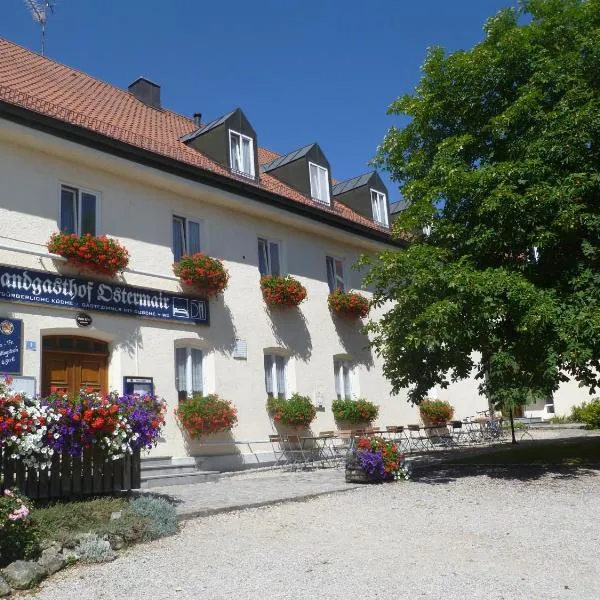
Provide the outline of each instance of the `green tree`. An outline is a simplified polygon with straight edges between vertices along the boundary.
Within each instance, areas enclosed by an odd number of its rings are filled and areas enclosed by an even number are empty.
[[[527,0],[517,9],[504,9],[485,24],[485,39],[470,50],[446,54],[442,48],[430,48],[422,68],[423,76],[414,94],[404,95],[392,104],[389,113],[410,117],[407,127],[389,129],[375,161],[397,180],[408,205],[394,225],[394,234],[410,241],[406,250],[385,252],[375,258],[362,260],[372,268],[368,280],[374,285],[376,306],[394,300],[381,322],[369,324],[376,351],[382,355],[394,392],[408,386],[410,400],[418,403],[431,387],[469,376],[474,370],[480,381],[480,391],[505,408],[551,396],[567,372],[585,385],[596,386],[600,352],[600,53],[600,0]]]

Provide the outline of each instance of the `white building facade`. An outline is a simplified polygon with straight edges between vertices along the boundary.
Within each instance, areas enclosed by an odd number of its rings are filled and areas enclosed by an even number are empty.
[[[405,394],[393,397],[379,361],[357,323],[333,317],[327,306],[328,293],[334,288],[361,290],[363,274],[351,268],[361,255],[399,246],[390,239],[387,191],[375,173],[339,183],[332,180],[331,167],[316,143],[283,156],[259,148],[255,132],[240,109],[206,125],[165,110],[160,104],[159,87],[140,79],[125,92],[0,39],[0,321],[18,324],[18,368],[11,369],[30,392],[45,395],[51,387],[83,386],[121,392],[151,380],[155,394],[165,399],[168,408],[164,436],[152,455],[175,458],[206,454],[206,449],[183,434],[174,413],[180,399],[193,392],[215,393],[236,405],[239,420],[228,441],[266,440],[276,429],[266,410],[267,393],[289,397],[294,392],[309,396],[320,409],[312,428],[314,432],[335,429],[330,403],[335,397],[366,398],[380,406],[379,426],[418,422],[418,410],[407,403]],[[62,230],[117,238],[130,252],[130,262],[123,274],[113,278],[93,275],[48,252],[46,245],[52,233]],[[180,255],[199,251],[223,260],[231,278],[223,295],[203,303],[173,275],[173,263]],[[261,274],[291,274],[307,288],[308,298],[298,309],[269,310],[258,286]],[[443,392],[461,419],[487,407],[473,381],[464,381]],[[217,468],[234,468],[246,462],[247,447],[230,448],[211,452],[235,457],[212,462]],[[11,355],[5,344],[0,359]]]

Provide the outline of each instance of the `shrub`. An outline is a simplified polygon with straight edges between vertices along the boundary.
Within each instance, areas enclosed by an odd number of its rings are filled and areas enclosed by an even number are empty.
[[[117,498],[106,497],[80,501],[58,502],[43,507],[35,508],[32,512],[32,521],[40,539],[56,541],[70,547],[76,540],[78,534],[92,531],[99,534],[112,532],[113,525],[116,528],[122,519],[111,521],[111,513],[124,511],[128,504],[124,498]]]
[[[378,417],[379,407],[365,399],[359,399],[355,400],[347,399],[337,399],[332,402],[332,411],[336,420],[341,421],[347,421],[353,423],[366,422],[370,422]]]
[[[62,256],[75,265],[106,275],[113,276],[125,269],[129,262],[129,254],[126,248],[113,239],[103,236],[94,236],[87,234],[81,236],[59,232],[52,235],[47,245],[49,252]]]
[[[366,317],[369,311],[369,302],[363,295],[353,292],[347,292],[337,289],[330,293],[328,297],[328,305],[332,311],[348,318],[356,319]]]
[[[36,531],[32,525],[30,517],[30,501],[16,489],[7,489],[3,490],[0,486],[0,567],[4,567],[16,560],[34,558],[39,552],[39,541]]]
[[[267,305],[272,306],[283,306],[288,307],[297,306],[307,298],[307,290],[301,283],[294,278],[289,276],[265,276],[261,277],[260,284],[264,299]]]
[[[93,532],[88,535],[81,538],[78,544],[75,548],[75,552],[80,556],[80,560],[85,563],[99,563],[112,561],[116,558],[116,554],[110,545],[109,541],[100,538]]]
[[[267,403],[267,409],[273,418],[275,422],[290,426],[309,426],[316,416],[316,408],[312,403],[309,397],[300,395],[295,393],[288,399],[268,398]]]
[[[454,408],[447,401],[427,399],[424,399],[419,405],[420,414],[423,421],[428,421],[432,423],[445,423],[452,419],[454,412]]]
[[[175,507],[169,502],[163,498],[159,498],[148,495],[144,495],[137,498],[132,501],[124,512],[133,514],[148,520],[149,524],[148,528],[143,534],[142,540],[152,540],[175,534],[178,530],[178,522]]]
[[[181,282],[187,285],[193,286],[205,296],[215,296],[225,290],[228,284],[229,278],[229,273],[224,267],[222,261],[211,257],[203,253],[197,253],[190,256],[183,256],[178,262],[173,265],[173,269],[176,276],[180,278]]]
[[[217,394],[210,394],[206,396],[199,394],[194,394],[192,398],[181,402],[179,406],[174,412],[187,433],[194,439],[208,434],[231,430],[237,422],[237,410],[230,401],[222,399]]]
[[[600,398],[595,398],[588,402],[583,402],[580,406],[576,406],[572,408],[571,418],[573,422],[581,422],[585,424],[588,429],[600,429]]]

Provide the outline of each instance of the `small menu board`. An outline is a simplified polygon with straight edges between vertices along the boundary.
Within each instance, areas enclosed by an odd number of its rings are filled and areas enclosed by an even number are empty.
[[[21,320],[5,318],[0,317],[0,375],[4,373],[9,374],[21,374],[22,368],[22,337],[23,329]]]

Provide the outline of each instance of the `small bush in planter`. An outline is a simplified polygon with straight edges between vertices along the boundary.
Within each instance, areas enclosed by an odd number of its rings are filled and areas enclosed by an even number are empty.
[[[333,312],[342,316],[352,319],[357,319],[366,317],[369,311],[369,302],[363,295],[353,292],[345,292],[338,289],[330,293],[328,297],[328,305]]]
[[[230,401],[222,399],[217,394],[210,394],[205,396],[201,394],[194,394],[192,398],[181,402],[175,413],[180,422],[188,434],[195,439],[208,434],[231,430],[237,422],[237,410]]]
[[[267,409],[276,423],[280,423],[288,426],[307,427],[316,418],[316,408],[312,403],[309,397],[300,395],[295,393],[288,399],[268,398],[267,403]]]
[[[81,236],[60,232],[52,234],[47,246],[49,252],[63,256],[69,262],[92,271],[106,275],[113,276],[125,269],[129,262],[129,252],[118,241],[104,236],[94,236],[87,234]]]
[[[419,405],[420,415],[424,423],[437,423],[444,424],[451,420],[454,414],[454,408],[447,401],[427,399],[424,399]]]
[[[307,289],[297,280],[289,275],[287,276],[265,276],[261,277],[260,284],[264,299],[267,305],[274,307],[280,306],[283,307],[290,307],[297,306],[307,298]]]
[[[205,296],[215,296],[225,290],[228,284],[229,278],[229,273],[224,267],[222,262],[203,253],[197,253],[190,256],[183,256],[173,267],[175,275],[180,278],[181,282],[194,287]]]
[[[349,399],[337,399],[332,402],[332,411],[337,421],[347,421],[351,423],[371,422],[376,419],[378,415],[379,407],[365,399],[359,399],[355,400]]]

